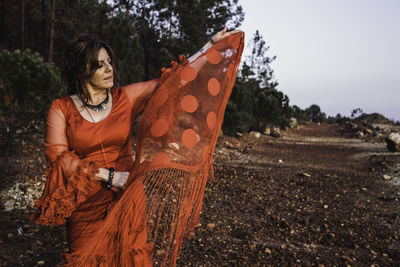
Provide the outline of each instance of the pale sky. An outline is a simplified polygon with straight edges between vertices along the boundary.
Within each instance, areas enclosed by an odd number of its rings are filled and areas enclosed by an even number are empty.
[[[269,47],[268,56],[278,56],[271,66],[279,83],[278,89],[289,96],[291,105],[297,105],[303,109],[314,103],[318,104],[324,112],[333,116],[338,113],[349,116],[352,109],[359,107],[368,113],[377,112],[382,114],[391,119],[400,120],[400,0],[238,0],[245,13],[245,19],[240,29],[245,30],[247,43],[258,29]]]

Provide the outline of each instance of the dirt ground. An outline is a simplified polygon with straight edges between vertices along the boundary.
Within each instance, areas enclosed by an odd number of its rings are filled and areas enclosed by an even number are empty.
[[[215,180],[208,182],[200,223],[194,236],[184,243],[177,266],[342,266],[400,266],[400,187],[392,182],[383,179],[383,174],[400,163],[400,154],[388,154],[383,143],[369,143],[355,139],[345,138],[336,125],[303,125],[296,129],[290,129],[280,139],[262,135],[258,138],[247,134],[240,138],[224,137],[219,140],[214,159]],[[35,225],[28,220],[30,210],[23,211],[17,210],[0,213],[0,266],[55,266],[61,263],[63,251],[67,250],[64,227],[46,227]],[[391,170],[399,176],[400,170]]]

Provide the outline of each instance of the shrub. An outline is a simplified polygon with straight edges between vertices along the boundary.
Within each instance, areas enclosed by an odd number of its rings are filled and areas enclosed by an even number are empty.
[[[59,72],[53,64],[48,63],[37,53],[32,53],[29,49],[22,52],[19,49],[12,52],[5,50],[0,51],[0,108],[6,115],[12,113],[18,117],[23,116],[26,118],[42,118],[51,102],[54,98],[62,93],[60,77]]]

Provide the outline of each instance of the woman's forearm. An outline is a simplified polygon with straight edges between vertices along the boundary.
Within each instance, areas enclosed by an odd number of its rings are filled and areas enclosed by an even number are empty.
[[[191,63],[192,62],[200,56],[211,47],[212,47],[212,42],[210,41],[208,41],[201,49],[190,57],[189,56],[188,61]]]

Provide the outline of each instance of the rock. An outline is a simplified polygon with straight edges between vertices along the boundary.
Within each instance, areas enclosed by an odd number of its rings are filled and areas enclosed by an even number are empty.
[[[264,134],[269,135],[271,134],[271,129],[268,127],[266,127],[264,131]]]
[[[356,137],[363,137],[364,135],[365,134],[361,131],[357,131],[355,134]]]
[[[385,138],[386,144],[387,142],[387,147],[390,152],[399,152],[400,150],[400,134],[398,133],[392,133],[387,137]]]
[[[242,133],[238,132],[236,132],[236,134],[238,137],[242,137],[244,135]]]
[[[281,132],[279,128],[277,127],[273,127],[270,134],[271,136],[277,138],[281,137]]]
[[[37,264],[40,265],[44,265],[45,263],[45,261],[38,261]]]
[[[179,144],[174,142],[175,143],[169,143],[168,146],[173,149],[175,150],[179,150]]]
[[[227,141],[225,141],[224,145],[226,148],[230,148],[231,149],[235,148],[234,145]]]
[[[364,133],[369,135],[373,135],[373,131],[371,129],[365,128],[364,131]]]
[[[289,124],[290,128],[297,128],[298,124],[297,119],[293,117],[290,118],[290,122]]]
[[[268,248],[266,248],[265,251],[265,253],[270,254],[272,253],[270,249]]]
[[[208,225],[207,223],[207,228],[212,229],[214,229],[216,225],[214,224],[216,223],[209,223]]]
[[[249,134],[250,138],[251,137],[259,138],[261,136],[260,132],[255,131],[251,131]]]
[[[384,180],[390,180],[393,178],[389,175],[383,175]]]
[[[382,134],[378,131],[374,131],[372,135],[375,137],[380,137],[381,135]]]
[[[18,182],[9,188],[0,192],[0,203],[2,207],[5,211],[10,211],[16,209],[25,209],[29,207],[33,207],[34,201],[40,197],[42,191],[44,186],[44,182],[39,182],[36,186],[31,184],[26,184]]]
[[[343,255],[342,258],[347,261],[347,262],[352,263],[353,261],[349,256]]]
[[[6,211],[10,211],[14,209],[15,201],[16,200],[10,199],[8,200],[3,204],[4,206],[4,210]]]

